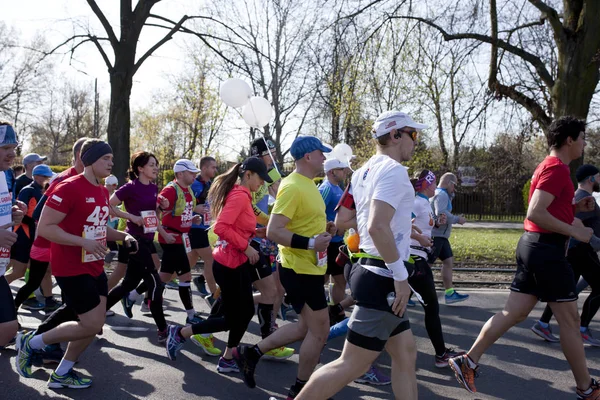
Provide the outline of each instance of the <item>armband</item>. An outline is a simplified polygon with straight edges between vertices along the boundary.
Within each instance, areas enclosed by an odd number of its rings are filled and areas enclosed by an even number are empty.
[[[408,274],[409,276],[407,269],[403,260],[399,259],[398,260],[392,263],[386,263],[386,267],[392,272],[393,278],[396,281],[404,281],[404,280],[408,279]]]
[[[293,248],[301,249],[305,249],[305,250],[309,248],[310,240],[310,238],[296,234],[293,234],[291,241],[290,247]]]
[[[350,185],[348,185],[348,187],[344,192],[340,200],[335,208],[336,212],[340,207],[344,207],[350,210],[354,211],[356,208],[353,196],[349,191],[350,187]]]

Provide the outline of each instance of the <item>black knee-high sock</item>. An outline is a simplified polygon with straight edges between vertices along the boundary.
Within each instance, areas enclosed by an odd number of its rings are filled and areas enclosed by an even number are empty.
[[[273,304],[265,304],[259,303],[257,308],[257,312],[261,333],[262,339],[264,339],[271,334],[272,329],[273,313]]]
[[[179,292],[180,298],[186,310],[190,310],[194,308],[193,306],[192,295],[190,284],[190,281],[186,281],[184,282],[180,282],[179,285]]]

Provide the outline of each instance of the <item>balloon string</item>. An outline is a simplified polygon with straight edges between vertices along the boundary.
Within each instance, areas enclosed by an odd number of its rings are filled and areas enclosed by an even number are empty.
[[[261,136],[266,146],[268,153],[270,157],[273,162],[273,165],[277,172],[281,175],[281,171],[278,169],[277,164],[273,157],[268,144],[264,135],[263,133]]]

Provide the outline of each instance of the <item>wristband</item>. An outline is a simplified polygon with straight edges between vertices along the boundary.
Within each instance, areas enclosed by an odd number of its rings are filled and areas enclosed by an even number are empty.
[[[315,238],[310,238],[309,240],[308,249],[314,249],[315,245]]]
[[[407,279],[408,279],[408,272],[404,263],[405,262],[400,259],[399,259],[394,262],[390,263],[386,263],[386,267],[392,272],[393,278],[396,281],[403,281]]]
[[[296,234],[293,234],[290,245],[291,248],[304,249],[308,249],[309,247],[310,242],[310,238]]]

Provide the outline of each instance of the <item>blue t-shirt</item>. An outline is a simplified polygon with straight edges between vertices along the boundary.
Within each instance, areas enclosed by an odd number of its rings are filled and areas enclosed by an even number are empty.
[[[191,186],[190,185],[190,190],[196,198],[197,204],[208,204],[206,197],[206,193],[211,185],[211,181],[205,182],[195,179]],[[208,229],[210,224],[205,224],[204,217],[202,215],[202,224],[192,224],[192,229],[196,228],[197,229]],[[204,193],[204,196],[200,196]],[[205,191],[205,185],[206,187],[206,192]]]
[[[327,221],[335,222],[336,213],[335,209],[340,200],[342,196],[344,191],[337,185],[332,184],[325,178],[322,183],[318,188],[325,203],[326,207],[326,211]],[[343,240],[342,236],[337,235],[332,238],[331,242],[337,243]]]

